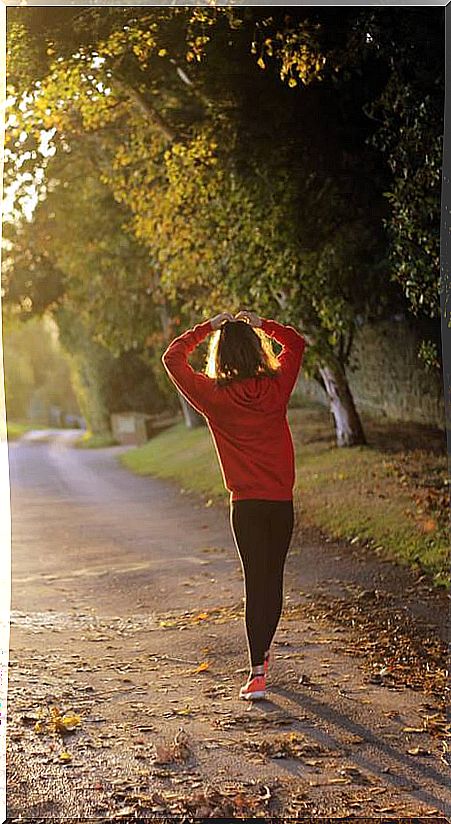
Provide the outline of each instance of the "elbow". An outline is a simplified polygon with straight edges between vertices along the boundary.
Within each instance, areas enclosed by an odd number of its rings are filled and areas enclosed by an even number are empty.
[[[161,361],[166,372],[172,377],[177,371],[177,361],[172,357],[170,352],[165,351],[161,357]]]
[[[298,348],[300,353],[302,353],[304,351],[307,341],[306,343],[306,339],[303,335],[299,334],[298,343]]]
[[[161,357],[161,361],[165,370],[168,374],[171,374],[170,358],[168,358],[166,351]]]

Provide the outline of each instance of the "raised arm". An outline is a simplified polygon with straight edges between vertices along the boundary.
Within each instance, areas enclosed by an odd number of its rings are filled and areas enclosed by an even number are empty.
[[[280,380],[283,393],[288,401],[297,379],[301,365],[306,344],[305,338],[292,326],[282,324],[272,319],[265,319],[261,318],[261,328],[269,337],[273,338],[283,346],[282,351],[279,355],[280,369]]]
[[[212,395],[213,383],[205,374],[195,371],[188,362],[188,356],[196,347],[203,340],[214,330],[211,321],[207,320],[193,327],[174,339],[169,345],[163,354],[161,360],[171,380],[188,401],[201,413],[205,413]]]

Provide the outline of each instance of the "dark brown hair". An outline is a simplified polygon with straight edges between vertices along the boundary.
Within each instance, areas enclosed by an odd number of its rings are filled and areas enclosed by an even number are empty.
[[[278,374],[280,366],[278,359],[275,355],[269,338],[261,329],[252,327],[250,323],[240,320],[226,322],[211,337],[209,347],[205,372],[208,376],[216,380],[219,385],[225,385],[237,380],[263,375],[274,377]]]

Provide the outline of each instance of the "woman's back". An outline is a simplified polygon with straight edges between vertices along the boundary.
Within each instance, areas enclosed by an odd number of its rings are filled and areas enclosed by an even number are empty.
[[[224,482],[233,500],[250,497],[283,500],[291,498],[295,478],[294,449],[287,418],[287,406],[277,379],[263,376],[234,382],[225,387],[216,387],[217,400],[206,417],[208,425],[215,443]]]
[[[172,380],[194,407],[205,416],[214,441],[225,485],[234,500],[245,498],[259,498],[277,500],[291,499],[295,476],[294,448],[286,414],[288,401],[299,372],[305,346],[305,338],[292,327],[283,325],[273,320],[262,319],[261,326],[265,334],[276,339],[283,346],[279,359],[280,367],[277,374],[234,379],[222,385],[204,374],[194,371],[187,361],[188,355],[212,330],[210,321],[199,324],[173,341],[163,355],[163,362]]]

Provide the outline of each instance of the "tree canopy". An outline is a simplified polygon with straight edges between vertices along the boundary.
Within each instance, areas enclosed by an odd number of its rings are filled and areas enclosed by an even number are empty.
[[[311,342],[305,368],[328,384],[331,370],[341,385],[359,323],[399,311],[438,315],[438,265],[441,110],[443,87],[441,9],[121,8],[76,9],[13,9],[8,17],[9,93],[15,101],[9,133],[6,179],[16,178],[18,166],[41,184],[42,200],[34,215],[35,240],[30,243],[22,223],[11,231],[9,298],[30,299],[35,310],[64,300],[64,294],[96,319],[97,333],[109,347],[137,345],[169,337],[178,323],[208,316],[226,303],[232,309],[251,304],[255,310],[301,326]],[[44,129],[55,154],[46,158],[40,148]],[[63,237],[66,217],[74,233]],[[80,208],[89,202],[95,204],[93,212]],[[79,168],[80,189],[74,188]]]

